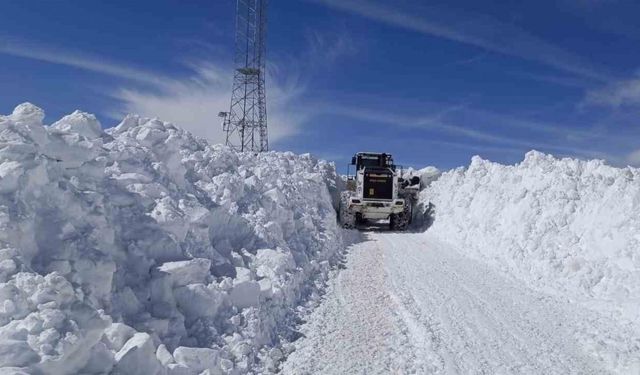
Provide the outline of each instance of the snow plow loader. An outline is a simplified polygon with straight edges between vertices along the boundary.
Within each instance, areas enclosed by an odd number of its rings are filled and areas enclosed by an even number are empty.
[[[412,209],[417,199],[417,195],[420,187],[420,179],[416,176],[407,179],[403,178],[402,173],[394,163],[392,155],[384,153],[359,152],[353,157],[350,165],[355,167],[355,175],[347,174],[347,189],[342,192],[339,210],[339,222],[345,228],[352,229],[371,221],[377,221],[388,220],[390,230],[405,231],[412,221]]]

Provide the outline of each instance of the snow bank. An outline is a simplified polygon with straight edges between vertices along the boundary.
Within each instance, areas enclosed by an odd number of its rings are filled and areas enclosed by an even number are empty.
[[[410,168],[404,171],[403,178],[410,180],[414,176],[420,177],[420,188],[423,189],[427,188],[431,183],[439,178],[442,173],[440,170],[433,166],[430,166],[417,170]]]
[[[429,230],[474,256],[490,262],[534,287],[561,293],[571,298],[588,302],[596,308],[628,311],[637,320],[640,302],[640,170],[632,168],[613,168],[598,160],[586,161],[557,158],[533,151],[527,154],[523,162],[514,166],[502,165],[474,157],[469,167],[456,169],[445,173],[420,195],[423,201],[435,203],[435,222]]]
[[[5,371],[58,374],[69,373],[163,374],[238,373],[274,362],[268,347],[277,346],[286,316],[328,271],[342,242],[332,203],[338,181],[333,166],[306,155],[299,156],[289,153],[239,154],[207,142],[163,121],[131,116],[105,133],[94,116],[77,111],[49,126],[43,126],[44,111],[26,102],[8,116],[0,116],[0,367]]]

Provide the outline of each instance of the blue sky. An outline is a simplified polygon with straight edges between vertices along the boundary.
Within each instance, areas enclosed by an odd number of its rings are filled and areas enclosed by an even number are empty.
[[[636,20],[640,4],[622,0],[571,0],[514,2],[371,0],[272,0],[269,8],[268,45],[269,68],[268,87],[270,142],[272,149],[312,153],[338,162],[341,169],[353,152],[360,150],[392,151],[400,163],[413,166],[434,165],[444,168],[466,165],[474,154],[509,164],[521,160],[525,152],[533,148],[560,156],[606,159],[611,165],[640,165],[640,25]],[[105,127],[114,126],[125,113],[133,112],[170,121],[217,142],[222,136],[217,112],[228,109],[231,82],[235,1],[229,0],[83,1],[9,0],[0,5],[0,113],[8,114],[19,102],[30,101],[45,109],[49,123],[77,108],[97,115]]]

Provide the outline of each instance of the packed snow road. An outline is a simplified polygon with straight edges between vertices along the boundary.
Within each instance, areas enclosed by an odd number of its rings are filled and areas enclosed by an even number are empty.
[[[514,374],[601,374],[616,369],[616,365],[596,350],[591,334],[605,333],[614,337],[626,337],[614,323],[567,302],[530,290],[518,281],[507,278],[483,264],[461,255],[453,248],[427,234],[389,233],[368,233],[360,244],[353,245],[348,254],[346,267],[331,281],[323,303],[306,318],[307,322],[300,328],[305,337],[295,343],[296,349],[282,366],[282,373],[289,374]]]

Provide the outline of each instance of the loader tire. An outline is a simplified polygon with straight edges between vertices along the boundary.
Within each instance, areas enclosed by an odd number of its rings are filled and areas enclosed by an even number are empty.
[[[390,229],[396,231],[403,231],[407,230],[411,221],[412,214],[411,209],[411,205],[407,202],[404,207],[403,211],[400,213],[391,215],[390,220]]]

